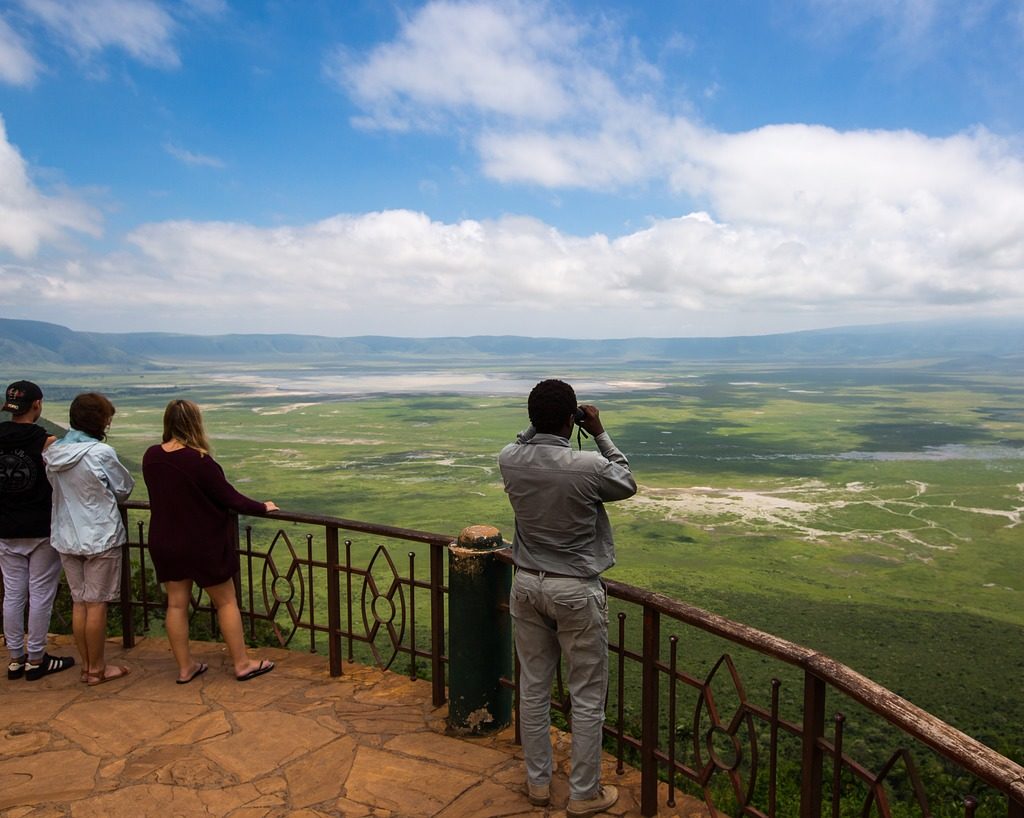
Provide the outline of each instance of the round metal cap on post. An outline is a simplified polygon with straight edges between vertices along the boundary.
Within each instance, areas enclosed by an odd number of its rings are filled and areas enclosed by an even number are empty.
[[[511,723],[512,690],[500,682],[502,678],[511,679],[513,662],[511,620],[508,603],[512,579],[512,565],[498,558],[498,552],[507,547],[498,529],[491,526],[474,525],[463,529],[456,543],[449,546],[449,590],[448,599],[449,621],[449,699],[448,730],[461,735],[486,735],[502,729]]]

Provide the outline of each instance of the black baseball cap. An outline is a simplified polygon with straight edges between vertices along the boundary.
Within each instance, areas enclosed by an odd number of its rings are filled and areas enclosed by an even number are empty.
[[[2,411],[10,412],[15,416],[23,414],[29,410],[34,402],[43,398],[43,394],[39,386],[32,382],[26,380],[22,380],[13,383],[8,386]]]

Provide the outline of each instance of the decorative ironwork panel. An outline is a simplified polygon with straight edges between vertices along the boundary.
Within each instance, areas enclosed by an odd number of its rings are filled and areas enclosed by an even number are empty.
[[[744,806],[750,804],[758,770],[757,736],[753,718],[748,708],[745,690],[732,658],[727,654],[720,657],[707,676],[699,691],[693,719],[693,750],[706,803],[713,808],[710,786],[713,777],[721,772],[728,777],[737,805]],[[721,712],[714,693],[715,683],[724,676],[739,703],[727,720]]]
[[[401,580],[392,558],[384,546],[380,544],[375,551],[364,576],[360,598],[363,621],[368,642],[378,665],[384,669],[390,668],[401,647],[406,625],[406,602]]]
[[[892,814],[885,788],[886,783],[892,773],[901,766],[905,769],[906,776],[910,783],[915,803],[920,810],[922,818],[930,818],[927,796],[910,753],[902,747],[893,754],[872,781],[861,812],[862,818],[870,818],[873,806],[877,808],[877,813],[884,818],[891,818]]]
[[[306,602],[306,588],[301,569],[300,558],[284,530],[278,530],[264,559],[262,575],[262,589],[264,604],[271,623],[283,645],[289,644],[301,624]],[[277,618],[282,609],[287,614],[290,626],[286,635],[281,633]],[[278,559],[287,566],[283,573],[278,566]]]

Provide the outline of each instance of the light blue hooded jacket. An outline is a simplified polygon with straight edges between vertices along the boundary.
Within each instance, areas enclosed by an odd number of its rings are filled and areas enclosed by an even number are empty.
[[[83,556],[98,554],[120,545],[128,539],[117,505],[129,497],[135,484],[129,472],[119,461],[112,447],[78,430],[73,429],[43,452],[47,476],[53,488],[53,499],[51,521],[51,544],[58,552]]]

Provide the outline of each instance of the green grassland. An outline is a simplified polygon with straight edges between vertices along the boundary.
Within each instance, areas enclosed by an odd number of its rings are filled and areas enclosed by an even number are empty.
[[[827,653],[1009,755],[1024,761],[1019,725],[1024,722],[1024,526],[1024,384],[999,372],[950,372],[935,362],[853,367],[715,366],[662,361],[570,367],[558,374],[579,385],[580,399],[598,404],[607,429],[629,458],[641,489],[636,498],[610,506],[620,561],[608,576],[675,597]],[[496,524],[509,539],[514,528],[495,463],[496,453],[526,424],[525,393],[289,394],[247,386],[255,378],[293,388],[297,371],[314,378],[324,367],[313,362],[280,371],[253,366],[183,367],[132,374],[107,370],[41,373],[48,419],[63,423],[70,396],[85,388],[108,392],[119,408],[109,440],[141,481],[135,497],[145,497],[140,465],[144,449],[159,440],[163,406],[170,397],[190,397],[203,405],[216,456],[238,489],[284,508],[451,534],[470,524]],[[532,382],[551,373],[549,364],[470,362],[464,369]],[[706,644],[691,635],[693,671],[700,676],[727,646]],[[752,655],[743,669],[765,702],[768,677],[780,671]],[[384,370],[378,365],[333,366],[331,378]],[[388,374],[418,374],[425,366],[403,361],[389,363]],[[451,362],[431,362],[428,368],[451,369]]]

